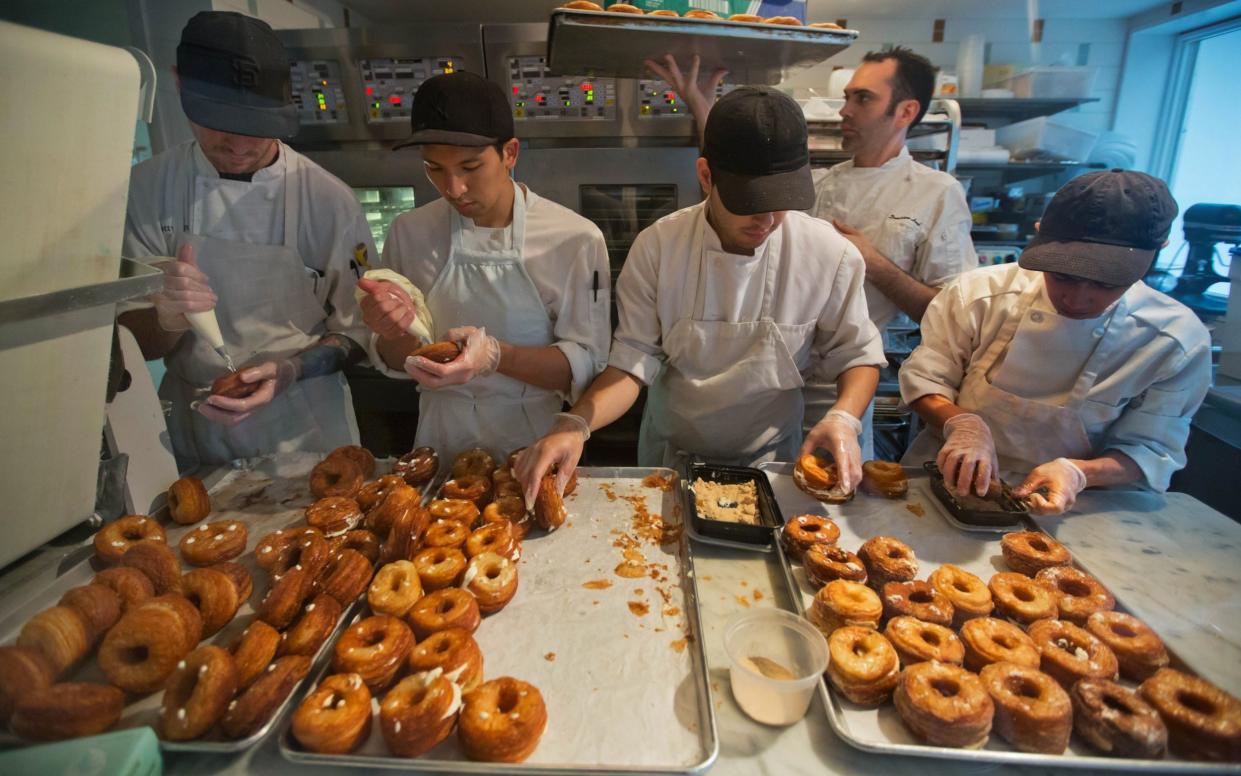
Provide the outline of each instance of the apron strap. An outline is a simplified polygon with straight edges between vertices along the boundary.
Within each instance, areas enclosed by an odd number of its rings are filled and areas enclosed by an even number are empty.
[[[293,173],[300,172],[300,165],[288,152],[287,147],[277,139],[278,151],[283,158],[284,168],[283,184],[284,188],[284,246],[293,252],[298,253],[298,235],[300,224],[300,209],[297,205],[303,176]]]
[[[1080,408],[1084,404],[1087,394],[1097,380],[1099,369],[1118,344],[1115,336],[1109,337],[1112,323],[1119,318],[1123,319],[1127,314],[1127,293],[1117,301],[1106,321],[1101,324],[1103,330],[1095,347],[1073,387],[1070,396],[1065,406],[1074,409]]]
[[[524,189],[514,181],[510,181],[514,189],[511,229],[512,245],[507,247],[501,254],[517,259],[524,254],[524,245],[526,230],[526,216],[527,208]],[[450,205],[450,251],[445,266],[455,262],[455,258],[462,250],[461,237],[466,228],[465,217]]]
[[[977,362],[971,371],[986,380],[991,369],[1000,356],[1007,348],[1029,309],[1040,294],[1042,289],[1042,280],[1040,276],[1027,290],[1021,293],[1016,309],[1006,318],[999,331]]]
[[[682,294],[682,317],[697,321],[702,320],[705,309],[706,268],[704,242],[705,231],[712,228],[706,217],[707,200],[704,200],[695,218],[697,227],[693,229],[690,250],[690,263],[687,276],[695,279],[694,294]],[[776,229],[760,247],[762,253],[758,260],[764,263],[763,273],[764,281],[763,293],[758,320],[770,320],[778,264],[770,258],[780,251],[783,227]]]

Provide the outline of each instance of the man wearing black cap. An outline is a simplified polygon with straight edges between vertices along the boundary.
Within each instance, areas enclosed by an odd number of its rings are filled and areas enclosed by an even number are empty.
[[[1035,513],[1058,514],[1070,508],[1083,488],[1134,483],[1158,491],[1166,490],[1172,473],[1185,465],[1185,445],[1192,417],[1211,383],[1209,333],[1189,309],[1140,282],[1165,240],[1178,208],[1163,182],[1143,173],[1116,170],[1079,176],[1059,190],[1044,213],[1039,233],[1014,264],[964,274],[932,301],[922,322],[923,341],[901,368],[902,396],[930,426],[912,446],[904,461],[914,465],[935,456],[949,486],[957,493],[986,493],[994,476],[1024,478],[1015,495],[1029,498]]]
[[[348,361],[365,355],[359,344],[366,337],[353,295],[357,259],[364,262],[374,243],[353,193],[337,179],[280,141],[296,135],[299,121],[291,98],[289,64],[280,41],[266,23],[237,13],[202,12],[187,22],[177,53],[177,77],[181,102],[195,138],[134,168],[131,178],[124,244],[127,256],[178,256],[162,265],[166,284],[145,309],[125,311],[119,320],[133,330],[148,358],[165,357],[168,370],[159,393],[173,404],[168,429],[181,468],[269,453],[297,450],[325,451],[357,441],[349,393],[340,370]],[[243,399],[206,394],[205,388],[228,370],[225,354],[241,365],[240,378],[255,390]],[[190,317],[213,310],[225,345],[222,353],[190,327]]]
[[[601,231],[590,221],[511,180],[519,149],[511,108],[500,86],[475,74],[460,72],[428,78],[416,92],[411,110],[412,136],[403,146],[419,145],[427,175],[442,197],[394,219],[385,242],[383,272],[399,273],[385,281],[369,276],[360,282],[363,319],[373,332],[370,341],[371,360],[392,377],[417,380],[421,386],[416,444],[434,446],[446,461],[468,448],[480,446],[498,457],[529,444],[546,431],[566,400],[574,401],[606,364],[610,335],[609,275],[606,248]],[[463,351],[444,365],[412,353],[429,339],[457,341]]]
[[[698,178],[708,197],[702,203],[664,217],[637,236],[617,285],[620,318],[608,367],[564,421],[519,460],[518,473],[532,499],[543,471],[558,463],[561,488],[578,460],[587,431],[609,424],[631,406],[644,383],[649,390],[639,443],[640,465],[668,465],[689,454],[717,463],[750,465],[765,460],[791,460],[818,447],[830,451],[840,471],[840,488],[850,493],[860,480],[859,419],[872,397],[884,359],[878,333],[868,316],[862,287],[864,267],[857,249],[828,224],[803,213],[814,201],[803,113],[791,98],[773,89],[743,87],[720,99],[707,118],[703,156],[697,162]],[[838,382],[839,400],[801,441],[803,376],[812,374]]]

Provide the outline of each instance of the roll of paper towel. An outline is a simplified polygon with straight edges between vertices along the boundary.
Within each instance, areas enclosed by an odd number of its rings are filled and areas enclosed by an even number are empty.
[[[957,59],[958,94],[963,97],[978,97],[981,91],[985,52],[985,38],[980,35],[971,35],[963,39],[959,45]]]

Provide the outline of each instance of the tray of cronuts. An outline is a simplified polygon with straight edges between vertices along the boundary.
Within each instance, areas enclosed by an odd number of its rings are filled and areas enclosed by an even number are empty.
[[[376,477],[376,460],[361,447],[346,447],[325,456],[301,454],[238,462],[234,468],[179,479],[169,489],[166,514],[124,516],[100,528],[83,558],[0,623],[0,721],[18,740],[47,741],[90,735],[118,727],[151,726],[167,750],[232,753],[254,745],[271,730],[370,585],[376,563],[394,551],[392,525],[407,525],[423,512],[419,488],[436,475],[435,461],[414,472],[411,456],[396,466],[396,474]]]
[[[821,690],[833,731],[856,748],[883,753],[1046,766],[1170,771],[1233,770],[1241,759],[1241,701],[1193,672],[1192,664],[1169,650],[1152,627],[1127,612],[1106,585],[1084,570],[1068,548],[1039,531],[1015,531],[999,536],[959,531],[935,512],[902,508],[934,502],[924,477],[911,477],[904,501],[859,496],[847,504],[823,505],[795,485],[789,465],[764,465],[787,522],[778,536],[786,579],[798,608],[827,638],[830,659]]]

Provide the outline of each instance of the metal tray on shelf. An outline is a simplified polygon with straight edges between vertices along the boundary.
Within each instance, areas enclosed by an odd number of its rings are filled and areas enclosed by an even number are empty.
[[[919,560],[919,578],[924,578],[942,563],[952,563],[985,579],[1004,569],[998,534],[954,531],[947,512],[930,492],[929,480],[917,470],[910,470],[910,487],[905,503],[861,494],[848,504],[816,509],[818,503],[796,488],[792,481],[792,464],[760,464],[771,480],[774,493],[785,509],[827,512],[842,529],[838,544],[853,551],[866,539],[876,535],[893,536],[912,547]],[[824,678],[818,688],[833,731],[844,741],[861,750],[885,754],[955,760],[970,763],[997,763],[1040,767],[1178,773],[1238,773],[1241,769],[1237,763],[1207,763],[1176,759],[1144,760],[1102,756],[1074,736],[1064,754],[1039,754],[1014,751],[994,731],[985,747],[977,750],[932,746],[919,741],[906,729],[891,703],[876,709],[864,709],[836,696]],[[782,550],[777,553],[787,588],[799,614],[804,615],[815,591],[800,564],[794,565]],[[1172,666],[1192,671],[1192,665],[1169,648]],[[1117,610],[1128,610],[1118,597]],[[1075,564],[1087,573],[1091,572],[1075,559]],[[934,509],[926,510],[924,504],[934,504]],[[920,509],[906,509],[916,503]]]
[[[702,635],[692,547],[680,530],[682,514],[675,472],[667,468],[579,468],[578,488],[565,500],[569,515],[563,527],[551,534],[532,533],[523,543],[517,594],[504,610],[486,617],[474,635],[484,655],[484,680],[509,674],[538,686],[548,706],[548,723],[539,745],[527,761],[517,764],[473,762],[464,758],[455,733],[420,758],[400,758],[389,755],[377,723],[357,751],[343,756],[312,753],[297,744],[287,720],[278,741],[282,756],[297,763],[449,773],[633,773],[700,774],[714,764],[719,746]],[[647,571],[640,577],[619,577],[618,566],[635,559],[636,550]],[[315,684],[331,670],[326,661],[312,677]],[[668,520],[662,534],[652,515]]]

